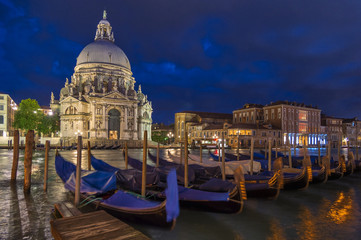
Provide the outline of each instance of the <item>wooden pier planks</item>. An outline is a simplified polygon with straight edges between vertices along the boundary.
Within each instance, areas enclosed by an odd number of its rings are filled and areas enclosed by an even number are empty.
[[[116,218],[115,218],[102,210],[89,213],[82,214],[77,216],[62,218],[51,221],[51,231],[53,236],[55,240],[62,239],[62,240],[69,239],[88,239],[86,240],[95,239],[137,239],[149,239],[149,238],[137,230]]]
[[[64,217],[68,217],[80,215],[82,214],[71,202],[67,201],[65,202],[63,202],[54,204],[55,212],[55,217],[60,216],[64,218]]]

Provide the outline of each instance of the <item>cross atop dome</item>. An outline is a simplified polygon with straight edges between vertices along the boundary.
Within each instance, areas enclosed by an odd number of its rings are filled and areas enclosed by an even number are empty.
[[[115,41],[111,26],[107,19],[107,13],[105,9],[103,12],[103,19],[101,20],[100,21],[97,27],[96,35],[95,36],[95,40],[105,39],[113,42]]]

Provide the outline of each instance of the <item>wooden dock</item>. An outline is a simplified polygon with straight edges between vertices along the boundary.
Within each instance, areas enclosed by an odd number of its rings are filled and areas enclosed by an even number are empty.
[[[132,227],[116,218],[102,210],[73,216],[56,219],[51,221],[51,231],[53,236],[55,240],[62,239],[62,240],[69,239],[105,239],[103,240],[112,239],[122,239],[126,240],[131,239],[150,239],[143,234]]]

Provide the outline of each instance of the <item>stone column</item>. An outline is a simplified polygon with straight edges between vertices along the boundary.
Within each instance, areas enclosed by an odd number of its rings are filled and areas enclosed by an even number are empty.
[[[103,122],[102,127],[103,131],[101,132],[103,132],[102,136],[105,138],[107,138],[106,125],[106,118],[105,113],[106,115],[105,110],[105,105],[103,105],[102,116],[103,114],[102,119]]]
[[[96,108],[95,103],[91,103],[93,104],[91,105],[93,109],[92,117],[92,121],[91,121],[92,123],[90,128],[91,134],[91,138],[92,136],[93,135],[96,139],[96,121],[95,123],[96,119],[95,121],[96,117],[95,119],[96,113]]]
[[[125,106],[124,109],[124,130],[128,130],[128,106]],[[128,132],[124,132],[124,138],[127,139],[128,139],[129,135]]]
[[[133,126],[134,126],[133,130],[134,130],[132,134],[133,135],[133,139],[136,140],[138,137],[138,133],[137,128],[138,130],[137,118],[138,114],[138,110],[136,106],[133,106],[133,112],[134,114],[133,119],[134,117],[133,122]],[[147,135],[150,136],[150,134]]]
[[[120,125],[120,130],[119,137],[120,139],[124,139],[125,119],[125,107],[123,106],[121,106]]]

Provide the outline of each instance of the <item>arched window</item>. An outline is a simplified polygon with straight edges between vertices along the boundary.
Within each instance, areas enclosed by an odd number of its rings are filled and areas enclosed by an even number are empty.
[[[77,109],[75,107],[71,106],[67,108],[65,112],[66,115],[73,114],[77,114]]]

